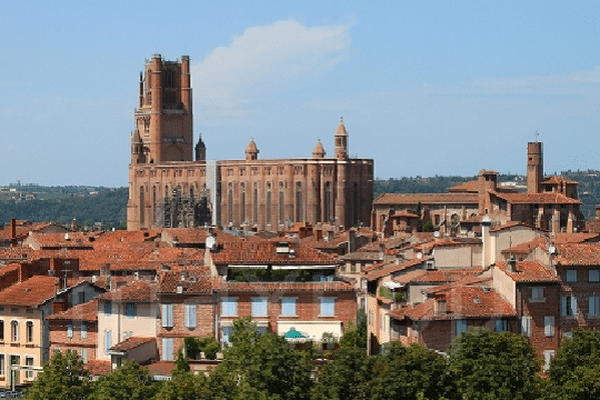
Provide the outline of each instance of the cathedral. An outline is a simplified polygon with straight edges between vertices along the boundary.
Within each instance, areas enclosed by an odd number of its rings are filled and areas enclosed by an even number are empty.
[[[309,223],[315,226],[343,228],[370,224],[371,207],[373,201],[374,163],[372,159],[349,158],[348,153],[348,134],[342,118],[334,134],[334,156],[328,159],[320,140],[316,143],[311,157],[290,159],[258,159],[259,149],[252,139],[245,148],[245,158],[237,160],[207,160],[205,144],[200,137],[194,147],[193,133],[192,94],[189,57],[183,56],[179,61],[167,61],[156,53],[145,65],[145,71],[140,75],[138,107],[135,112],[135,128],[131,138],[131,162],[129,168],[129,196],[127,208],[127,225],[129,230],[143,230],[166,227],[212,226],[253,231],[282,231],[298,223]]]

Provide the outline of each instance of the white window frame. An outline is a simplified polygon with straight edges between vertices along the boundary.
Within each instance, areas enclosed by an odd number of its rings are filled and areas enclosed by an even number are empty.
[[[0,376],[5,376],[6,374],[6,356],[4,353],[0,353]]]
[[[251,315],[254,317],[268,317],[268,297],[251,297]]]
[[[67,337],[69,338],[73,338],[73,325],[72,323],[68,323],[67,326]]]
[[[26,323],[26,342],[29,343],[33,343],[34,339],[34,327],[35,325],[33,321],[31,320],[27,320]]]
[[[33,356],[27,355],[25,357],[25,365],[29,367],[34,367],[35,365],[35,359]],[[34,378],[34,372],[35,371],[27,369],[29,370],[26,370],[26,379],[31,380]]]
[[[552,360],[555,356],[556,352],[555,350],[545,350],[543,351],[544,359],[544,364],[543,368],[545,372],[546,371],[550,368],[550,364]]]
[[[283,297],[280,299],[281,307],[281,316],[293,317],[297,316],[297,298],[295,297]]]
[[[19,342],[19,321],[15,320],[12,320],[10,325],[11,327],[11,342],[15,342],[13,343]]]
[[[572,293],[561,296],[561,316],[566,317],[575,317],[578,315],[577,308],[577,300],[576,296]]]
[[[193,329],[197,327],[197,317],[196,319],[197,311],[197,305],[195,304],[184,304],[184,308],[185,314],[184,319],[185,319],[184,323],[186,328],[190,328]]]
[[[324,317],[331,317],[335,316],[336,306],[335,308],[336,298],[334,297],[320,297],[319,300],[319,316]]]
[[[531,320],[532,320],[531,316],[525,316],[521,317],[521,333],[528,337],[531,337]]]
[[[225,297],[221,298],[221,316],[228,317],[236,317],[238,314],[238,298],[236,297]]]
[[[172,328],[173,326],[174,319],[173,318],[173,304],[162,304],[161,309],[162,307],[162,316],[161,314],[162,326],[164,328]]]
[[[555,334],[555,317],[553,316],[545,316],[544,319],[544,333],[545,337],[553,337]]]

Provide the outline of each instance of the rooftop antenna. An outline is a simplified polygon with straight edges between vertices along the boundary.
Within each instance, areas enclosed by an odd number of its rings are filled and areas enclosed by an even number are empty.
[[[535,141],[538,142],[538,138],[539,134],[538,130],[535,130]]]

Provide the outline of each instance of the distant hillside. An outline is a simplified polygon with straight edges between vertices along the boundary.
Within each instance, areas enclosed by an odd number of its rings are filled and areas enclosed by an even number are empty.
[[[101,223],[103,229],[120,228],[126,228],[126,209],[128,194],[128,188],[81,187],[77,186],[61,187],[46,187],[29,185],[18,187],[18,190],[9,190],[8,193],[12,195],[11,199],[0,201],[0,222],[7,224],[11,218],[36,221],[54,222],[63,225],[70,224],[75,217],[80,227],[91,227],[96,223]],[[6,197],[6,191],[3,190],[0,195]]]

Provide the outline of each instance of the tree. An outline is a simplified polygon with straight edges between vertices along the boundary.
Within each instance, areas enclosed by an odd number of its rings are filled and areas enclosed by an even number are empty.
[[[344,345],[334,353],[334,359],[330,362],[321,366],[318,370],[316,383],[313,389],[312,396],[313,400],[347,400],[368,398],[368,383],[371,379],[372,375],[372,362],[375,358],[367,356],[366,350],[353,346]]]
[[[49,362],[45,364],[42,371],[27,392],[27,399],[36,400],[56,399],[58,400],[83,399],[87,397],[90,387],[89,374],[83,367],[83,363],[75,351],[68,350],[65,355],[57,351],[53,356]]]
[[[100,378],[95,385],[93,392],[88,399],[93,400],[143,400],[152,398],[156,389],[153,385],[152,378],[147,368],[141,366],[135,361],[131,361],[112,371],[108,374]]]
[[[302,400],[309,398],[309,394],[312,383],[310,376],[311,366],[301,357],[300,353],[293,350],[283,337],[269,332],[258,334],[256,326],[250,318],[235,320],[233,327],[233,331],[230,336],[231,346],[224,350],[223,360],[217,367],[215,376],[211,375],[211,379],[221,379],[225,382],[237,381],[238,385],[234,389],[233,398],[240,399],[253,398]]]
[[[600,399],[600,376],[598,372],[600,368],[600,331],[575,328],[572,337],[563,341],[559,350],[550,365],[549,373],[548,398],[573,399]]]
[[[537,374],[540,369],[540,363],[534,349],[524,335],[519,335],[509,332],[491,332],[484,328],[473,328],[463,333],[452,342],[449,350],[450,358],[450,370],[453,374],[463,399],[531,399],[536,398],[539,385]]]
[[[187,359],[180,350],[172,372],[172,379],[163,383],[158,390],[154,400],[186,400],[209,399],[210,395],[209,389],[207,385],[207,379],[204,374],[200,374],[196,375],[190,370]]]
[[[449,398],[456,393],[453,379],[448,370],[448,363],[444,356],[426,348],[419,344],[413,344],[407,347],[398,342],[392,342],[384,346],[384,352],[376,357],[373,367],[373,376],[369,385],[370,389],[370,398],[374,400],[385,399],[415,399],[419,398],[434,399]]]

